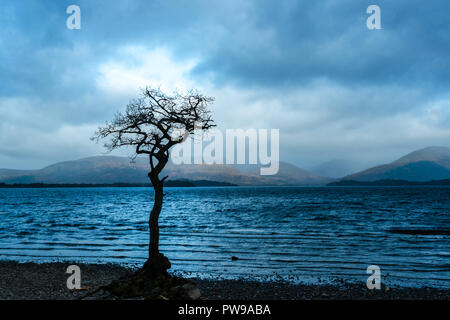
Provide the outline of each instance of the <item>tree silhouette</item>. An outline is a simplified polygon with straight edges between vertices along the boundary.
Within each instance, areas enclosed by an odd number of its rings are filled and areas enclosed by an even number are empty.
[[[159,250],[159,226],[158,221],[162,208],[164,194],[163,185],[168,176],[160,178],[160,174],[168,162],[170,148],[184,141],[197,127],[207,130],[215,126],[207,106],[213,102],[213,98],[204,96],[196,91],[190,91],[184,94],[175,93],[171,95],[167,95],[160,90],[148,87],[143,90],[140,98],[130,101],[124,113],[117,113],[113,121],[98,129],[92,139],[96,140],[110,138],[104,145],[110,151],[123,147],[132,147],[136,157],[140,155],[148,155],[150,166],[149,177],[155,192],[153,207],[149,219],[149,227],[150,235],[148,259],[144,265],[144,270],[149,272],[152,276],[167,275],[167,271],[170,267],[170,261]]]

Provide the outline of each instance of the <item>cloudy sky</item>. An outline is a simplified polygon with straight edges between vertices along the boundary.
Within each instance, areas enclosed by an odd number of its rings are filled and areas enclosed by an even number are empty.
[[[306,168],[333,159],[349,159],[371,165],[392,160],[415,149],[433,145],[450,146],[450,1],[385,0],[263,1],[222,1],[114,0],[29,1],[1,0],[0,7],[0,168],[39,168],[54,162],[101,154],[104,149],[89,140],[97,126],[108,120],[146,85],[157,86],[167,90],[196,88],[217,99],[213,109],[214,117],[220,128],[280,128],[280,158]],[[381,9],[382,30],[368,30],[366,7],[376,3]],[[66,9],[71,3],[81,7],[81,30],[68,30]]]

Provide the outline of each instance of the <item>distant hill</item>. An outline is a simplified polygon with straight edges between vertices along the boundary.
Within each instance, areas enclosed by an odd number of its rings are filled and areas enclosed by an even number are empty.
[[[450,186],[450,179],[446,179],[442,180],[422,181],[391,180],[387,180],[367,181],[343,180],[326,184],[329,186]]]
[[[32,183],[23,183],[25,184],[17,183],[0,183],[0,188],[62,188],[60,187],[69,188],[82,188],[105,187],[152,187],[151,183],[124,183],[102,184],[54,184]],[[190,180],[167,180],[164,182],[164,186],[169,187],[200,187],[223,186],[223,187],[236,186],[228,183],[205,180],[194,181]]]
[[[260,181],[264,184],[287,185],[315,185],[324,184],[332,180],[312,173],[308,171],[286,162],[279,162],[279,171],[277,175],[269,176],[260,176],[260,165],[231,165],[234,169],[245,174],[258,177]]]
[[[340,178],[363,169],[367,168],[367,167],[355,161],[350,160],[338,159],[327,161],[316,166],[310,169],[311,172],[319,176],[329,177],[334,178]]]
[[[0,169],[0,181],[3,179],[13,179],[19,177],[24,176],[31,173],[33,171],[21,170],[4,169]]]
[[[427,148],[421,149],[410,153],[403,157],[393,162],[398,165],[422,161],[428,161],[433,162],[450,170],[450,147],[429,147]]]
[[[26,171],[21,175],[17,174],[11,175],[8,171],[0,172],[0,182],[11,183],[34,183],[57,184],[109,184],[121,182],[122,183],[148,183],[148,179],[147,175],[143,174],[146,167],[144,163],[138,162],[134,164],[130,164],[130,159],[123,157],[106,156],[104,157],[94,157],[71,161],[62,162],[54,164],[39,170]]]
[[[72,161],[60,162],[38,170],[31,170],[25,171],[0,169],[0,182],[11,184],[12,183],[24,184],[31,183],[60,184],[104,184],[127,183],[136,184],[149,182],[147,174],[149,170],[148,161],[144,158],[137,158],[133,164],[129,158],[112,156],[98,156]],[[273,176],[259,176],[259,170],[255,167],[245,172],[228,165],[175,165],[169,162],[162,174],[168,175],[171,180],[215,181],[237,185],[314,185],[328,183],[328,179],[317,176],[288,163],[280,163],[280,169],[278,174]]]
[[[418,181],[425,181],[450,179],[450,148],[446,147],[430,147],[412,152],[391,163],[374,167],[345,177],[344,180],[365,181],[387,180],[391,179],[395,180]]]

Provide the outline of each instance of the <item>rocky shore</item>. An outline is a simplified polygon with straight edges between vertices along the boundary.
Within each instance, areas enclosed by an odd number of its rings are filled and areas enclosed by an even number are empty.
[[[368,290],[364,284],[352,284],[338,281],[332,284],[315,285],[305,284],[292,284],[282,281],[255,281],[242,279],[238,280],[220,280],[192,279],[201,293],[200,299],[211,300],[304,300],[338,300],[343,299],[360,300],[376,299],[391,300],[428,299],[450,300],[450,289],[445,290],[432,288],[391,288],[383,286],[381,290]],[[131,274],[132,270],[114,264],[77,264],[81,270],[82,285],[81,290],[69,290],[66,285],[67,279],[70,275],[66,273],[67,267],[72,263],[46,263],[42,264],[30,263],[20,263],[8,261],[0,261],[0,300],[56,300],[91,299],[116,299],[116,297],[97,289],[121,277]]]

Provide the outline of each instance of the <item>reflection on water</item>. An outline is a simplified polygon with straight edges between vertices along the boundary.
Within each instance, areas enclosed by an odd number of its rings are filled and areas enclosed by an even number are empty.
[[[165,202],[160,221],[161,229],[161,250],[172,260],[172,270],[190,272],[194,275],[218,277],[254,277],[278,275],[293,281],[312,281],[337,277],[365,281],[367,266],[374,264],[381,267],[383,280],[389,283],[410,286],[430,285],[450,288],[450,188],[436,187],[381,188],[323,187],[313,188],[291,187],[226,187],[222,188],[167,188]],[[152,203],[152,190],[145,188],[112,188],[62,189],[0,189],[0,259],[10,259],[22,261],[43,261],[64,260],[90,262],[113,262],[129,264],[142,264],[147,256],[148,229],[147,222]],[[236,261],[231,260],[232,255],[238,257]]]

